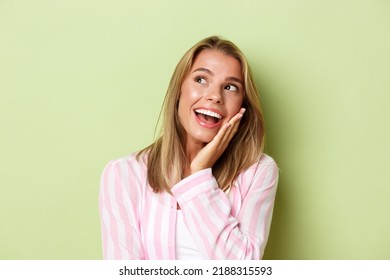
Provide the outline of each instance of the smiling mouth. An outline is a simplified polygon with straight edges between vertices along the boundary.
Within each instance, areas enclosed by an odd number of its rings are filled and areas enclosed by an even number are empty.
[[[219,123],[222,119],[222,116],[219,114],[215,112],[209,110],[203,109],[196,109],[195,112],[196,115],[200,121],[205,123],[206,124],[214,125]]]

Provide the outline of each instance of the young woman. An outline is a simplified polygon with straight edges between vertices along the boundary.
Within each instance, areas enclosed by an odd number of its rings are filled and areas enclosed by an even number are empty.
[[[153,144],[139,152],[108,163],[102,174],[99,201],[102,228],[103,254],[105,259],[261,259],[268,237],[278,179],[278,169],[273,159],[263,153],[265,133],[263,116],[260,108],[258,95],[249,66],[243,54],[232,42],[214,36],[202,40],[188,51],[179,62],[172,76],[163,105],[163,124],[160,136]]]

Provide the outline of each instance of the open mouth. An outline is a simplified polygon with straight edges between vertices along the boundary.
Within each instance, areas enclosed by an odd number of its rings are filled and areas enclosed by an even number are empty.
[[[196,109],[195,112],[197,119],[199,120],[201,125],[204,125],[208,127],[214,127],[219,124],[219,123],[223,118],[221,115],[215,112],[205,109]]]

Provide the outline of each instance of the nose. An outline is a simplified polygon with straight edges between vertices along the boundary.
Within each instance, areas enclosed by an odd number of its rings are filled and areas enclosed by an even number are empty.
[[[221,90],[217,87],[210,87],[207,91],[205,95],[205,99],[210,102],[221,104],[223,104],[223,96]]]

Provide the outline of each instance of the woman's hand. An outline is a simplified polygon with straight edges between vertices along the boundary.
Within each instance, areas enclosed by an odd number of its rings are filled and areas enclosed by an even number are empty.
[[[201,149],[192,161],[190,166],[191,174],[196,172],[207,168],[211,168],[218,159],[223,153],[231,140],[237,131],[242,117],[246,109],[241,108],[239,112],[233,117],[219,130],[217,134],[211,142]]]

